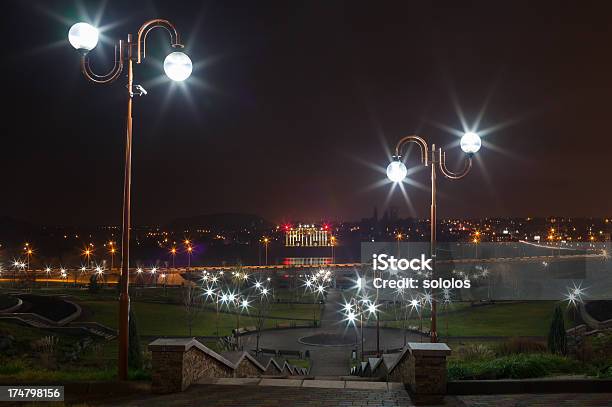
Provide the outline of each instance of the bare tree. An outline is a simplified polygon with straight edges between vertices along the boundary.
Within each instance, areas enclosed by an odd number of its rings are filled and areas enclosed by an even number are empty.
[[[200,295],[198,286],[192,283],[188,283],[183,288],[183,303],[185,311],[187,324],[188,328],[189,336],[193,335],[192,334],[193,323],[197,315],[201,309],[201,300],[202,296]]]
[[[270,304],[269,300],[266,295],[261,295],[258,302],[256,313],[256,327],[257,331],[256,344],[256,353],[259,354],[260,348],[260,343],[261,331],[265,323],[266,318],[268,317],[270,308]]]

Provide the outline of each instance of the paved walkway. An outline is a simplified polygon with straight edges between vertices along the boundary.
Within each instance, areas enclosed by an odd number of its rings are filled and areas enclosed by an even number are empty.
[[[266,331],[262,332],[260,346],[261,348],[296,350],[309,350],[312,362],[311,374],[319,376],[335,376],[348,374],[351,351],[356,345],[330,347],[306,345],[299,342],[300,338],[324,333],[340,335],[345,335],[348,342],[355,342],[359,337],[355,327],[346,328],[347,323],[342,321],[341,304],[344,302],[340,290],[330,290],[321,314],[321,326],[317,328],[309,328]],[[404,346],[404,335],[402,331],[391,329],[382,329],[380,337],[380,349],[398,348]],[[376,330],[372,328],[364,329],[364,341],[366,350],[376,350]],[[256,349],[256,334],[242,336],[241,341],[246,349]],[[407,341],[421,341],[422,337],[408,332]]]
[[[175,407],[183,406],[214,407],[414,407],[414,405],[405,389],[393,385],[387,390],[370,390],[346,388],[323,388],[283,386],[237,385],[213,384],[215,385],[194,385],[185,392],[158,396],[150,394],[143,394],[119,400],[96,403],[90,401],[85,405],[116,406]],[[528,394],[472,396],[448,396],[441,407],[602,407],[612,407],[612,393],[599,393],[595,394]]]

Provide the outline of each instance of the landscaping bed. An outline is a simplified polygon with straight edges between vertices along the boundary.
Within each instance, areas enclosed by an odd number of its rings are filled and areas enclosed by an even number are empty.
[[[585,304],[586,312],[595,319],[599,321],[604,321],[612,319],[612,300],[598,300],[594,301],[590,301]]]
[[[77,311],[74,305],[67,302],[60,298],[52,296],[46,296],[27,294],[23,294],[18,296],[25,303],[20,312],[34,313],[53,321],[60,321],[68,317]]]
[[[478,343],[454,347],[452,356],[448,362],[448,380],[486,380],[542,378],[556,376],[577,376],[606,379],[612,379],[612,332],[598,334],[587,338],[576,348],[571,349],[565,355],[551,353],[544,342],[522,338],[513,338],[506,341],[490,345]]]
[[[10,308],[18,304],[18,299],[15,297],[10,295],[0,294],[0,310],[2,310]]]

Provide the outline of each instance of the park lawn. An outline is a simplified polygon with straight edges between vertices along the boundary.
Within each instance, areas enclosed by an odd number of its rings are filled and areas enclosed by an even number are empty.
[[[468,302],[456,302],[447,306],[443,304],[438,303],[438,314],[442,315],[446,313],[462,312],[471,308],[471,304]],[[381,321],[395,321],[396,317],[396,313],[395,306],[391,305],[390,306],[381,308],[380,309],[379,317]],[[413,309],[410,314],[410,305],[405,305],[406,304],[397,307],[401,309],[398,312],[399,315],[405,315],[406,311],[407,306],[409,310],[409,314],[413,317],[417,315],[417,311]],[[423,310],[423,317],[428,318],[430,313],[429,309]]]
[[[321,304],[295,304],[275,303],[271,303],[268,316],[272,318],[278,318],[313,321],[313,318],[320,319]],[[214,304],[206,303],[206,308],[214,312],[215,309]],[[221,309],[226,313],[234,314],[233,310],[228,310],[224,305]],[[256,302],[251,304],[255,309],[258,306]]]
[[[190,336],[187,324],[184,307],[179,305],[136,302],[132,302],[134,312],[139,334],[143,336]],[[117,328],[117,318],[118,310],[116,301],[81,301],[81,305],[92,313],[85,318],[90,321],[95,321],[113,328]],[[214,336],[216,329],[216,312],[204,309],[195,316],[191,336]],[[219,313],[219,335],[230,335],[232,329],[236,328],[237,319],[235,314]],[[240,319],[240,327],[256,326],[255,320],[246,314],[241,314]],[[267,317],[264,327],[274,327],[277,323],[286,323],[286,320],[276,320]]]
[[[292,365],[294,366],[301,367],[308,369],[310,368],[310,360],[306,359],[287,359],[287,362]]]
[[[142,287],[132,286],[130,295],[132,303],[142,302],[162,304],[173,304],[181,306],[183,302],[181,287],[169,287],[165,289],[162,287]],[[269,316],[273,317],[312,321],[314,312],[314,317],[319,318],[321,305],[310,302],[295,304],[276,303],[271,298]],[[66,294],[80,301],[112,301],[116,300],[118,295],[115,288],[106,288],[102,289],[96,293],[92,293],[85,289],[77,289],[73,288],[63,289],[50,288],[41,290],[41,294]],[[288,295],[285,290],[277,290],[275,294],[281,294],[281,299]],[[214,311],[215,305],[209,302],[204,305]],[[252,302],[252,306],[256,306],[256,302]],[[312,298],[304,298],[304,301],[308,300]],[[224,306],[222,310],[228,310]]]
[[[24,343],[29,342],[33,340],[39,339],[46,336],[58,336],[58,334],[54,332],[42,330],[19,324],[20,323],[0,320],[0,332],[4,333],[8,333],[13,336],[14,336],[18,343]]]
[[[441,336],[504,336],[508,337],[521,336],[546,336],[551,322],[553,311],[558,302],[550,301],[535,301],[531,302],[509,303],[497,303],[493,305],[474,307],[455,314],[439,315],[438,320],[438,331]],[[408,321],[407,326],[419,326],[419,318],[413,318]],[[423,318],[423,328],[428,331],[430,322],[428,318]],[[401,322],[394,321],[384,324],[388,326],[401,327]],[[566,320],[566,327],[571,327],[570,322]]]

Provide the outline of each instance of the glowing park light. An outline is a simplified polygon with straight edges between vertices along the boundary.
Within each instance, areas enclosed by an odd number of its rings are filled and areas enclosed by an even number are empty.
[[[269,290],[267,288],[263,288],[261,291],[262,297],[266,297],[269,293]]]
[[[305,287],[309,289],[312,287],[312,281],[308,279],[305,282]]]
[[[261,287],[261,282],[257,281],[255,283],[255,288],[260,289]]]
[[[585,293],[585,291],[581,286],[581,284],[580,283],[577,287],[574,283],[572,290],[571,291],[574,295],[580,299],[582,299],[582,297]]]
[[[97,266],[96,269],[96,273],[99,275],[103,274],[103,269],[99,266]]]
[[[241,301],[240,306],[242,310],[248,309],[250,305],[250,302],[246,299],[245,299]]]
[[[349,301],[349,303],[345,303],[343,306],[344,311],[347,312],[347,313],[352,311],[352,305]]]
[[[450,289],[446,288],[445,288],[442,290],[443,294],[443,303],[448,305],[452,303],[452,295]]]
[[[320,294],[324,294],[325,292],[325,287],[323,285],[319,285],[316,290]]]
[[[580,302],[578,298],[574,293],[571,292],[566,295],[565,300],[566,301],[568,302],[568,306],[576,306],[578,302]]]
[[[143,273],[143,269],[141,268],[137,268],[136,272],[138,273],[136,274],[141,274]]]
[[[417,310],[419,309],[421,305],[419,300],[417,299],[411,299],[409,306],[410,306],[412,310]]]
[[[98,42],[99,34],[98,30],[90,24],[82,22],[80,22],[73,25],[70,29],[68,35],[68,39],[71,45],[76,49],[80,51],[86,52],[90,51],[95,48]]]
[[[191,75],[193,68],[192,61],[185,53],[177,51],[171,53],[165,58],[163,66],[166,74],[171,80],[180,82],[185,80]]]
[[[376,317],[377,311],[377,305],[372,302],[370,302],[367,307],[367,310],[370,315],[375,315]]]
[[[407,169],[405,165],[400,161],[395,160],[390,163],[387,167],[386,172],[388,179],[395,183],[398,183],[404,180],[407,175]]]
[[[352,311],[351,311],[347,314],[347,318],[348,322],[354,324],[356,320],[356,314]]]
[[[477,133],[473,132],[466,132],[461,138],[460,142],[460,146],[463,151],[468,154],[473,154],[479,151],[481,147],[481,138]]]
[[[157,272],[157,268],[155,267],[153,267],[150,271],[151,274],[155,274]]]

